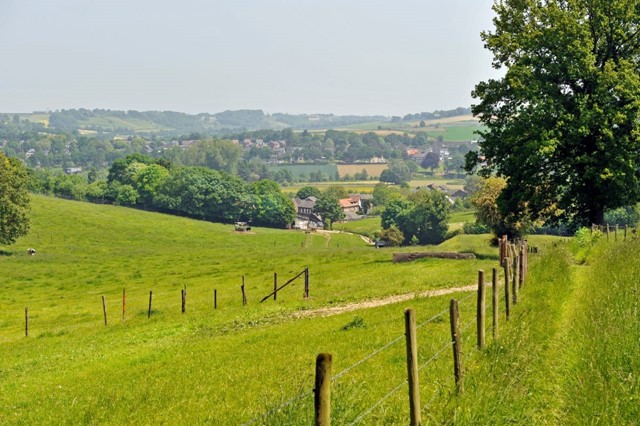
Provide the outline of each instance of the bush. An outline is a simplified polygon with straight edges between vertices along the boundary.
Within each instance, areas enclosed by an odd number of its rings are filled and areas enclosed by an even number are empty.
[[[491,231],[489,227],[483,224],[475,222],[465,222],[463,225],[463,230],[464,234],[475,234],[473,235],[490,233]]]
[[[586,260],[592,248],[595,244],[603,235],[600,231],[596,230],[592,231],[590,228],[582,227],[575,234],[575,236],[572,241],[572,250],[576,259],[579,264],[583,264]]]

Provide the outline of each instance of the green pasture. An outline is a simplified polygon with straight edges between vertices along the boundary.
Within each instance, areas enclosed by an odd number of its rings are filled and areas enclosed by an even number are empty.
[[[369,217],[360,220],[338,223],[333,224],[333,229],[338,231],[349,232],[366,236],[370,238],[373,238],[374,233],[381,230],[381,219],[379,216]]]
[[[420,250],[474,252],[478,259],[461,261],[432,259],[393,265],[392,250],[370,248],[357,236],[340,233],[315,233],[259,228],[239,234],[230,226],[117,207],[67,201],[37,196],[32,201],[32,233],[0,251],[2,274],[0,301],[0,424],[259,424],[282,425],[313,423],[313,388],[315,356],[323,351],[333,354],[332,419],[335,424],[407,424],[408,418],[403,312],[410,307],[417,312],[422,424],[591,424],[596,417],[603,424],[633,424],[639,416],[638,301],[639,240],[596,242],[591,250],[580,245],[581,261],[576,260],[567,239],[530,235],[528,245],[540,248],[529,260],[530,274],[506,323],[501,302],[499,337],[493,339],[490,319],[486,322],[487,347],[480,352],[475,345],[475,293],[459,291],[434,297],[422,297],[419,292],[476,284],[478,268],[488,273],[497,265],[497,248],[489,246],[491,235],[461,235],[433,247],[406,247],[399,251]],[[456,397],[452,375],[448,308],[451,297],[460,300],[465,392]],[[302,281],[295,281],[274,299],[258,302],[273,289],[273,272],[281,284],[309,266],[310,299],[302,299]],[[406,294],[410,299],[388,305],[374,305],[375,300]],[[245,278],[248,305],[241,305],[242,274]],[[181,290],[187,289],[186,313],[181,314]],[[102,296],[106,299],[108,325],[103,325]],[[29,306],[29,337],[25,337],[25,310]],[[126,315],[122,320],[122,289],[126,289]],[[153,290],[153,311],[148,319],[149,290]],[[213,289],[218,293],[218,310],[213,307]],[[25,252],[30,246],[38,251],[34,257]],[[331,307],[344,309],[329,316]],[[501,301],[503,277],[499,270]]]
[[[308,178],[311,173],[316,173],[321,172],[325,177],[330,179],[334,179],[337,173],[337,168],[335,164],[286,164],[284,165],[270,166],[270,169],[275,172],[283,169],[287,170],[291,173],[294,178],[297,178],[304,174]]]
[[[172,130],[169,128],[147,120],[135,118],[121,118],[110,116],[96,116],[80,124],[81,127],[95,127],[99,126],[108,129],[117,129],[121,128],[126,129],[130,129],[137,132],[146,132],[168,130]]]
[[[324,190],[331,186],[340,186],[345,188],[350,193],[372,193],[375,187],[380,182],[376,180],[377,181],[341,181],[319,182],[314,182],[300,183],[282,187],[282,191],[288,193],[297,193],[301,188],[309,186],[315,187]]]
[[[91,204],[34,196],[31,234],[1,251],[0,262],[3,272],[0,299],[0,424],[71,424],[194,423],[235,424],[245,422],[310,389],[315,355],[326,350],[334,354],[336,371],[342,370],[402,333],[402,312],[407,305],[416,307],[422,320],[446,307],[448,297],[422,299],[332,316],[297,317],[315,309],[429,290],[473,284],[478,270],[496,265],[497,249],[476,244],[486,255],[470,261],[432,259],[403,264],[392,264],[390,249],[375,250],[356,236],[255,228],[249,233],[236,233],[231,225],[215,224],[113,206]],[[335,403],[337,418],[349,421],[375,403],[388,390],[387,367],[403,381],[402,343],[363,369],[344,376],[335,392],[345,396]],[[304,301],[300,279],[281,291],[276,301],[258,301],[273,290],[273,272],[281,284],[307,267],[310,271],[310,298]],[[405,416],[406,406],[391,403],[370,416],[368,422],[394,422]],[[290,407],[298,418],[307,419],[313,409],[303,401]],[[421,337],[425,348],[440,344],[430,332]],[[240,285],[244,274],[249,305],[242,307]],[[187,312],[181,313],[181,289],[187,288]],[[122,291],[126,288],[126,315],[122,321]],[[106,301],[108,325],[103,324],[102,295]],[[25,337],[25,306],[29,311],[29,337]],[[147,317],[150,290],[154,293],[152,315]],[[446,334],[447,326],[440,322],[435,325],[438,335]],[[213,289],[218,293],[218,310],[213,309]],[[30,246],[38,251],[34,257],[25,252]]]

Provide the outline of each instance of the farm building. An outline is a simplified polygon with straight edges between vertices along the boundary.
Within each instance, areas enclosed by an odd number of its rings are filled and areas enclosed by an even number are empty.
[[[322,219],[319,215],[313,212],[317,201],[316,197],[311,196],[304,199],[295,198],[294,203],[296,210],[296,217],[294,225],[294,229],[310,230],[311,229],[321,229],[324,227]]]

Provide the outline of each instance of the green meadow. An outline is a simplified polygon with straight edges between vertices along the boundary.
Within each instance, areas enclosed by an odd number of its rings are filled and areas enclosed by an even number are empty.
[[[236,233],[231,225],[214,224],[124,208],[33,197],[31,233],[0,252],[3,275],[0,308],[0,424],[313,424],[314,358],[324,351],[333,354],[332,419],[335,424],[407,424],[408,418],[403,312],[410,307],[416,310],[423,424],[586,424],[597,414],[602,424],[632,424],[638,417],[638,301],[636,280],[638,241],[597,243],[576,261],[570,245],[555,237],[532,236],[529,244],[540,247],[541,254],[531,257],[529,278],[507,324],[502,310],[500,334],[494,341],[487,323],[487,349],[475,350],[475,293],[462,291],[422,298],[420,292],[474,284],[478,269],[490,270],[497,265],[497,249],[488,245],[490,235],[460,235],[436,247],[401,248],[408,251],[425,250],[474,252],[478,259],[461,261],[432,259],[393,265],[390,250],[368,247],[359,236],[255,228],[250,232]],[[457,397],[452,377],[448,306],[451,297],[460,299],[465,392]],[[299,279],[280,291],[276,300],[258,301],[272,291],[275,271],[281,284],[307,267],[310,272],[310,299],[302,299],[303,282]],[[240,288],[244,274],[248,303],[243,307]],[[378,300],[408,294],[393,304],[379,304]],[[181,313],[181,290],[187,289],[186,313]],[[108,325],[103,324],[102,295],[106,301]],[[25,309],[29,308],[29,337],[25,337]],[[126,313],[122,319],[122,289],[126,289]],[[153,291],[152,313],[148,319],[149,291]],[[30,246],[38,250],[34,257],[25,252]],[[218,296],[218,309],[213,306],[214,288]]]
[[[216,224],[107,205],[98,205],[34,196],[32,204],[32,229],[29,235],[3,250],[0,259],[3,275],[0,297],[0,355],[2,362],[0,388],[0,423],[104,423],[113,424],[151,422],[234,424],[251,420],[310,388],[315,356],[324,350],[335,354],[335,369],[341,370],[402,332],[402,311],[408,305],[419,307],[421,319],[446,306],[446,298],[430,298],[326,317],[306,313],[315,309],[474,283],[477,269],[490,267],[496,263],[495,248],[489,257],[464,262],[438,259],[393,265],[390,251],[373,249],[356,236],[255,228],[246,233],[236,233],[232,225]],[[281,285],[307,267],[310,271],[310,298],[304,301],[302,280],[295,281],[279,293],[276,301],[258,302],[273,290],[274,271]],[[388,385],[384,378],[375,378],[361,404],[364,410]],[[359,383],[367,368],[344,381],[350,386]],[[248,305],[243,307],[240,286],[244,274]],[[186,314],[181,314],[181,290],[187,288]],[[373,418],[402,415],[403,410],[377,413]],[[106,301],[108,326],[103,323],[102,295]],[[25,337],[25,306],[29,312],[29,337]],[[151,318],[147,318],[149,292],[153,291]],[[122,291],[126,291],[126,313],[122,320]],[[371,365],[383,368],[387,362],[383,356]],[[358,316],[357,327],[342,329]],[[399,372],[403,368],[401,358],[393,359]],[[34,257],[25,252],[30,246],[38,251]],[[214,289],[217,293],[218,310],[213,307]],[[299,415],[314,415],[303,406]],[[396,345],[396,358],[402,351],[402,345]]]

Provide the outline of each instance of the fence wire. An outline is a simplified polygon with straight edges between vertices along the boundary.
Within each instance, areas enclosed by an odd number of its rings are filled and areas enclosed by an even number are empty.
[[[449,309],[447,309],[449,308],[445,309],[439,313],[428,319],[418,325],[416,325],[416,330],[420,329],[422,327],[438,318],[443,315],[447,313]]]
[[[248,426],[254,424],[258,421],[267,417],[272,414],[277,412],[289,406],[294,403],[299,401],[313,394],[315,392],[313,391],[308,391],[304,393],[292,398],[279,406],[272,409],[254,418],[243,424],[243,426]]]
[[[425,367],[429,364],[437,359],[443,352],[451,347],[450,345],[455,342],[452,342],[454,341],[448,342],[440,349],[430,358],[420,366],[419,365],[418,371],[422,370]]]
[[[398,385],[383,397],[371,407],[355,419],[350,425],[355,425],[376,409],[379,406],[396,392],[403,386],[407,383],[407,380],[405,379]]]
[[[346,368],[332,378],[332,381],[335,381],[346,374],[353,369],[383,351],[387,349],[391,346],[406,336],[401,335],[384,346],[374,351],[352,365]]]

